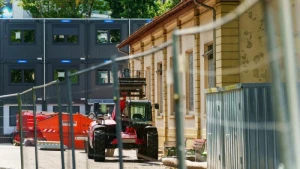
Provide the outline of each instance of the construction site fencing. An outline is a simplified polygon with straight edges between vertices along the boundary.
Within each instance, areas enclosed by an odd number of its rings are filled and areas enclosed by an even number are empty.
[[[65,153],[64,147],[60,147],[62,168],[78,168],[76,162],[82,160],[75,156],[76,146],[76,141],[79,137],[76,127],[76,117],[72,115],[78,111],[88,116],[95,111],[107,112],[107,105],[101,106],[93,104],[94,110],[86,103],[95,93],[102,92],[109,94],[109,99],[113,98],[113,102],[116,107],[116,135],[118,146],[118,167],[121,169],[127,166],[123,164],[123,146],[121,136],[122,131],[120,105],[120,89],[117,82],[120,75],[119,70],[124,68],[124,62],[153,54],[172,46],[173,67],[169,81],[169,85],[174,85],[172,98],[174,102],[174,114],[175,120],[174,124],[177,155],[178,163],[177,167],[181,169],[187,168],[185,161],[186,157],[184,123],[184,112],[183,108],[186,102],[186,92],[182,89],[180,76],[187,72],[179,58],[183,54],[180,50],[180,36],[193,35],[213,30],[237,18],[258,2],[262,4],[267,45],[267,52],[269,57],[272,83],[269,88],[257,93],[259,89],[252,91],[258,95],[248,95],[247,89],[238,88],[228,92],[218,92],[213,95],[207,93],[207,132],[208,168],[296,168],[300,168],[299,160],[294,159],[300,151],[300,147],[297,143],[300,138],[299,127],[299,98],[297,86],[297,69],[295,53],[296,49],[294,42],[290,1],[283,0],[271,1],[245,0],[235,9],[227,15],[208,24],[197,27],[175,30],[173,34],[172,39],[156,47],[144,52],[123,57],[109,56],[112,60],[101,63],[94,63],[90,67],[74,72],[68,72],[63,81],[55,81],[38,87],[34,87],[20,93],[10,95],[0,96],[2,100],[2,105],[9,100],[17,101],[16,114],[7,115],[6,111],[10,113],[3,107],[2,118],[12,122],[18,117],[19,131],[20,139],[19,148],[14,148],[14,157],[21,155],[20,168],[39,168],[43,164],[39,163],[39,151],[37,151],[37,139],[34,139],[35,148],[30,150],[23,146],[31,141],[24,140],[27,134],[23,128],[23,121],[22,114],[23,110],[32,110],[34,119],[33,126],[35,138],[38,137],[37,124],[36,120],[42,105],[48,105],[38,103],[37,95],[43,95],[41,102],[53,103],[52,112],[58,111],[60,116],[56,119],[61,133],[55,133],[61,143],[67,144],[68,149]],[[87,78],[89,73],[96,74],[101,73],[100,78],[91,78],[91,84],[109,84],[91,87],[88,92],[80,87],[80,79]],[[274,22],[279,22],[281,33],[280,37],[282,49],[277,48],[276,26]],[[222,72],[224,76],[237,73],[241,69],[227,69]],[[216,74],[214,69],[213,72],[203,71],[193,73],[200,75]],[[214,44],[214,66],[216,70],[216,48]],[[28,163],[33,155],[35,158],[33,167]],[[279,17],[275,16],[278,12],[272,7],[273,3],[277,4]],[[111,68],[111,72],[101,72],[103,68]],[[287,88],[282,89],[282,75]],[[67,132],[63,130],[63,124],[69,126]],[[89,164],[86,156],[85,165],[89,169]],[[284,72],[280,66],[281,62],[285,66]],[[68,143],[63,142],[64,137],[68,137]],[[252,117],[252,109],[258,116]],[[243,104],[237,104],[238,100],[242,100]],[[63,116],[64,111],[70,116]],[[280,53],[285,56],[281,60]],[[300,30],[297,24],[297,33]],[[249,67],[250,71],[255,67]],[[133,74],[142,76],[144,74]],[[274,128],[274,121],[277,126]],[[296,10],[297,15],[300,10]],[[262,108],[258,106],[264,104]],[[250,102],[252,105],[245,104]],[[200,111],[195,113],[199,115]]]
[[[272,92],[271,85],[267,83],[262,83],[256,84],[240,84],[229,86],[222,88],[212,88],[206,90],[207,126],[208,151],[207,149],[209,168],[213,168],[217,169],[224,168],[230,168],[234,169],[243,168],[276,168],[280,162],[279,157],[280,155],[278,147],[278,134],[282,128],[275,118],[273,101],[271,94]]]
[[[46,168],[50,165],[40,161],[39,153],[43,146],[45,150],[53,149],[60,150],[61,161],[53,160],[58,164],[54,164],[63,168],[71,168],[72,164],[72,155],[71,151],[72,139],[70,139],[72,135],[70,127],[62,127],[65,126],[70,126],[70,115],[72,115],[70,109],[67,95],[63,91],[67,91],[67,83],[62,81],[56,80],[44,85],[33,87],[19,93],[1,96],[3,103],[4,116],[2,117],[9,127],[5,129],[10,131],[3,131],[9,134],[1,141],[8,143],[8,142],[14,146],[8,147],[0,147],[7,149],[8,154],[5,156],[11,156],[11,161],[6,161],[0,167],[11,168]],[[48,109],[44,107],[48,105]],[[51,110],[52,111],[42,111],[45,110]]]

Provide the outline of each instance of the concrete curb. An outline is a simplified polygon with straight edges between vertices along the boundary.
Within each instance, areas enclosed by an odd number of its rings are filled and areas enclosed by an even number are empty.
[[[193,162],[188,160],[184,161],[186,162],[187,169],[207,169],[207,162]],[[162,161],[163,165],[170,167],[174,167],[177,168],[177,159],[175,158],[162,158]]]

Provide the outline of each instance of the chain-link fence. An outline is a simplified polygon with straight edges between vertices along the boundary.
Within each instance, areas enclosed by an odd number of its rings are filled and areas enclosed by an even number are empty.
[[[81,143],[75,148],[80,149],[84,149],[84,141],[88,128],[88,124],[92,121],[85,116],[79,114],[79,110],[73,109],[68,105],[70,105],[66,82],[57,80],[41,86],[34,87],[20,93],[2,96],[1,97],[4,103],[3,111],[8,113],[3,113],[3,117],[4,121],[9,123],[10,128],[6,128],[6,133],[11,133],[6,137],[1,139],[3,142],[12,144],[12,146],[3,146],[9,153],[5,156],[12,156],[0,167],[15,168],[49,168],[49,166],[53,166],[61,168],[76,168],[74,155],[75,147],[74,140],[77,136]],[[74,135],[74,129],[78,132],[82,132],[81,135]],[[85,166],[85,160],[81,158],[81,165]],[[52,153],[46,153],[47,150],[57,150]],[[81,122],[85,124],[81,127]],[[44,99],[44,91],[46,98]],[[57,156],[61,156],[61,158],[57,158]]]
[[[222,69],[227,63],[219,58],[218,63],[216,41],[204,55],[213,54],[207,69],[192,70],[187,63],[193,64],[193,59],[185,61],[181,59],[186,51],[182,51],[183,37],[191,35],[197,36],[202,33],[213,30],[214,34],[217,29],[225,25],[242,15],[254,5],[258,4],[259,0],[244,0],[232,11],[226,15],[208,24],[190,28],[176,30],[169,36],[169,40],[144,52],[132,55],[121,57],[112,56],[110,61],[92,63],[87,68],[76,72],[70,71],[64,76],[56,76],[61,80],[51,82],[42,86],[34,87],[20,93],[1,96],[1,118],[7,131],[11,135],[1,140],[9,140],[14,146],[0,148],[7,152],[6,156],[13,157],[3,166],[9,168],[48,168],[54,166],[65,168],[91,168],[91,162],[103,162],[115,153],[119,154],[115,163],[111,166],[122,168],[130,167],[124,159],[124,149],[135,149],[137,159],[143,159],[151,161],[158,161],[161,148],[165,154],[169,147],[160,147],[161,142],[171,141],[164,137],[169,135],[169,131],[174,130],[174,139],[175,143],[172,148],[178,161],[177,167],[182,169],[187,168],[186,161],[187,149],[185,127],[185,121],[186,115],[196,119],[197,123],[202,116],[200,109],[193,109],[194,115],[187,113],[186,107],[192,108],[194,103],[190,95],[196,95],[200,98],[200,75],[209,78],[207,86],[202,88],[216,87],[219,81],[222,88],[215,88],[207,89],[206,93],[205,104],[207,116],[207,149],[208,168],[300,168],[299,162],[295,159],[299,150],[297,143],[299,139],[298,125],[299,115],[299,94],[297,86],[297,47],[294,42],[293,33],[299,31],[294,31],[290,13],[292,10],[290,1],[260,1],[262,10],[267,52],[269,63],[272,83],[266,85],[262,88],[245,85],[237,85],[226,87],[226,83],[223,77],[254,69],[256,65],[245,68],[240,67],[229,69]],[[154,58],[167,51],[173,55],[169,62],[166,55],[156,63]],[[195,94],[183,82],[192,80],[198,90]],[[136,69],[128,69],[125,63],[134,61],[141,63]],[[281,36],[277,36],[278,32],[275,21],[280,23]],[[47,156],[43,150],[58,150]],[[83,80],[88,80],[90,88],[83,86]],[[149,70],[143,66],[147,61],[151,62]],[[59,160],[50,159],[54,156],[60,156]],[[280,17],[274,17],[278,9]],[[253,15],[249,12],[248,16],[254,20]],[[41,158],[47,158],[48,162],[44,162]],[[165,126],[163,130],[156,126]],[[282,47],[278,48],[278,40]],[[279,62],[281,55],[285,56]],[[92,164],[97,167],[100,163]],[[200,60],[195,59],[197,65]],[[281,82],[285,83],[284,89]],[[252,73],[257,74],[256,70]]]

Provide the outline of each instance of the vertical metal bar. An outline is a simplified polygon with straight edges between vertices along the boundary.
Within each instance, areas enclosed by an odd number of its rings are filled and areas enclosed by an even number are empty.
[[[20,148],[21,164],[21,169],[24,169],[24,165],[23,152],[23,125],[22,112],[21,105],[22,103],[21,96],[18,92],[17,100],[18,98],[18,104],[19,120],[19,124],[20,140]]]
[[[73,121],[72,104],[72,96],[71,79],[70,73],[68,70],[67,74],[67,78],[68,90],[69,108],[70,122],[70,134],[71,143],[72,159],[72,165],[73,169],[76,169],[75,155],[75,151],[74,134],[74,126]]]
[[[119,160],[119,168],[122,169],[123,169],[123,162],[122,157],[123,159],[123,152],[122,154],[123,147],[121,135],[122,128],[121,126],[122,122],[121,121],[120,104],[120,95],[119,90],[118,77],[117,64],[115,60],[116,59],[116,55],[114,55],[111,57],[112,63],[112,67],[114,83],[113,82],[114,92],[114,98],[116,110],[116,134],[118,142]]]
[[[275,117],[276,121],[287,126],[287,129],[291,129],[288,121],[287,113],[284,113],[286,109],[285,108],[285,103],[283,98],[284,94],[282,86],[280,76],[281,78],[279,59],[279,52],[277,48],[275,33],[275,25],[273,19],[274,13],[271,7],[270,1],[264,0],[263,3],[263,8],[265,23],[267,39],[267,48],[270,60],[271,74],[273,83],[272,86],[274,102]],[[291,168],[291,161],[292,159],[291,154],[292,150],[290,145],[292,145],[291,137],[292,133],[287,132],[291,130],[285,130],[279,134],[279,154],[283,156],[281,161],[285,164],[286,168]]]
[[[282,42],[284,55],[285,71],[285,75],[287,83],[287,89],[288,111],[290,114],[290,118],[292,135],[293,141],[291,146],[294,153],[293,157],[297,157],[297,155],[300,151],[300,145],[296,143],[298,143],[300,139],[300,134],[299,130],[300,126],[299,119],[300,119],[299,112],[299,101],[297,87],[297,70],[296,65],[297,61],[295,57],[295,51],[293,33],[294,33],[291,13],[292,9],[291,6],[290,1],[282,0],[278,0],[279,11],[280,23],[282,34]],[[300,168],[300,160],[294,160],[293,168]]]
[[[183,110],[182,112],[183,107],[181,95],[182,94],[181,92],[179,83],[180,83],[179,79],[180,73],[177,68],[178,68],[179,64],[178,63],[178,54],[179,44],[178,35],[176,35],[176,29],[173,34],[173,64],[174,70],[173,68],[174,86],[174,98],[175,114],[176,134],[176,139],[177,145],[176,143],[176,148],[178,152],[178,168],[181,169],[186,169],[185,160],[185,151],[184,132],[184,123],[183,118],[184,120],[183,114]]]
[[[62,169],[65,169],[64,151],[64,145],[63,134],[62,119],[63,121],[62,117],[61,102],[61,98],[59,81],[58,79],[56,84],[57,90],[57,95],[58,101],[59,117],[59,127],[60,137],[60,141],[61,157],[61,163]]]
[[[43,76],[44,74],[43,78],[44,84],[45,86],[46,82],[46,58],[45,60],[46,56],[45,57],[46,53],[46,38],[45,40],[46,36],[46,26],[45,22],[46,22],[44,18],[43,23],[43,41],[44,39],[43,46]],[[43,98],[44,102],[46,99],[46,89],[45,89],[46,87],[44,86],[43,94],[44,97]]]
[[[129,28],[128,33],[128,38],[131,34],[131,20],[130,18],[128,24],[129,22],[128,26],[129,24],[129,27],[128,30]],[[129,46],[128,49],[128,54],[130,54],[131,50],[130,52],[131,48]],[[118,47],[118,49],[119,49],[119,48]]]
[[[36,95],[35,90],[36,89],[32,88],[33,105],[33,109],[34,125],[34,137],[35,153],[35,161],[36,169],[38,169],[38,158],[37,143],[37,127],[36,112]]]

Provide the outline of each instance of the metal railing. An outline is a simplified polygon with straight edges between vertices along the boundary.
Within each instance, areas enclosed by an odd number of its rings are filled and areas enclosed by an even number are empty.
[[[297,142],[300,137],[298,130],[300,127],[298,122],[299,118],[299,99],[297,93],[297,69],[295,54],[296,45],[294,45],[292,17],[291,14],[291,5],[289,0],[277,0],[280,9],[278,17],[274,16],[276,12],[271,6],[273,2],[266,0],[245,0],[235,9],[227,15],[211,23],[197,27],[188,28],[174,31],[172,39],[158,46],[147,51],[132,55],[120,57],[112,56],[110,61],[105,62],[74,73],[68,73],[66,78],[68,93],[68,101],[69,111],[72,112],[73,103],[72,92],[71,77],[83,74],[108,65],[112,65],[113,76],[114,82],[118,81],[118,71],[117,66],[119,62],[147,56],[153,54],[172,45],[173,59],[173,67],[178,69],[172,69],[172,81],[174,85],[174,94],[173,96],[175,108],[176,138],[177,144],[176,144],[178,164],[178,168],[183,169],[187,168],[185,162],[185,147],[183,107],[185,100],[182,96],[184,92],[181,88],[179,76],[180,73],[185,73],[185,69],[180,70],[178,61],[181,53],[179,51],[179,37],[182,36],[206,32],[217,28],[235,19],[246,12],[250,8],[259,2],[263,3],[263,9],[265,28],[267,40],[267,47],[273,83],[273,92],[275,100],[275,111],[277,122],[284,125],[286,130],[277,129],[280,133],[280,153],[282,153],[283,160],[281,164],[285,164],[285,168],[300,168],[300,163],[298,160],[292,161],[293,157],[297,157],[297,153],[300,152],[300,148]],[[289,102],[285,105],[282,97],[284,94],[279,77],[281,77],[281,72],[279,68],[279,52],[277,48],[276,39],[274,36],[275,28],[274,19],[279,17],[282,33],[281,39],[282,41],[285,67],[286,69],[285,74],[287,85],[287,94]],[[0,96],[2,98],[17,97],[19,109],[19,125],[22,126],[21,110],[22,108],[22,94],[31,93],[33,98],[32,103],[34,108],[33,111],[35,114],[36,96],[34,90],[57,84],[57,101],[59,109],[61,115],[61,100],[59,82],[54,81],[47,84],[31,88],[23,92],[14,94]],[[121,129],[121,114],[119,104],[116,104],[116,110],[117,116],[116,120],[117,130],[116,134],[118,142],[119,154],[119,169],[123,168]],[[73,122],[73,115],[70,113],[71,136],[72,140],[71,148],[72,152],[72,168],[76,168]],[[114,83],[114,94],[113,98],[115,103],[119,103],[120,97],[118,90],[119,88],[118,83]],[[36,168],[38,168],[37,135],[36,127],[34,133],[35,141],[35,148]],[[20,146],[21,160],[21,168],[24,169],[23,150],[23,146],[21,142]],[[63,147],[61,147],[61,162],[62,168],[65,168],[65,162],[64,158]],[[60,115],[58,128],[62,129],[62,119]],[[20,140],[22,141],[23,137],[22,130],[20,126]],[[63,132],[60,136],[61,143],[63,141]],[[288,107],[288,113],[284,113],[285,107]],[[34,118],[34,125],[36,126],[36,118]],[[248,125],[251,126],[250,122]]]

